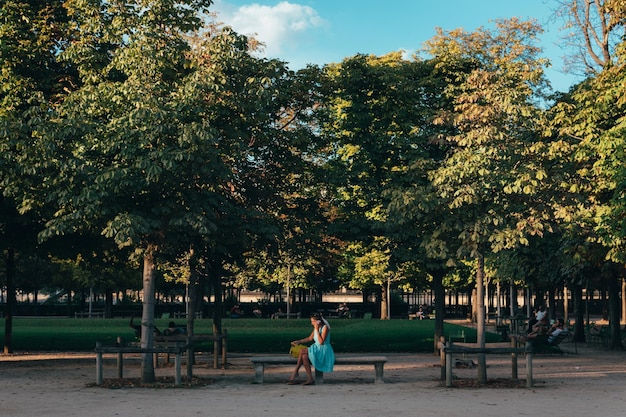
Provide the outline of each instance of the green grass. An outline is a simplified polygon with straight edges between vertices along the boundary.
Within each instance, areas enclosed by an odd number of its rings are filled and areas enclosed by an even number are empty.
[[[92,351],[98,341],[106,345],[114,343],[119,335],[128,341],[134,340],[134,332],[128,325],[129,319],[85,319],[63,318],[14,318],[13,323],[13,351]],[[433,352],[434,321],[426,320],[379,320],[348,319],[330,321],[332,329],[331,338],[334,349],[338,352]],[[312,330],[309,319],[272,320],[268,319],[223,319],[223,326],[228,332],[228,352],[265,353],[280,353],[289,351],[290,341],[308,336]],[[196,333],[211,333],[212,321],[205,319],[195,321]],[[166,328],[170,319],[159,319],[155,321],[157,328]],[[465,328],[468,341],[475,341],[476,335],[475,330]],[[461,327],[446,323],[444,329],[446,335]],[[4,345],[4,320],[1,320],[0,340]],[[498,341],[498,335],[487,334],[487,341]]]

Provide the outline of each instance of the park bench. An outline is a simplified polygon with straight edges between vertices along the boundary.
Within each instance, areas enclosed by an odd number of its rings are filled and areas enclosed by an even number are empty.
[[[104,318],[105,314],[104,311],[94,311],[90,312],[86,311],[88,312],[74,312],[75,318]]]
[[[452,369],[454,356],[459,355],[486,354],[511,354],[512,362],[512,379],[517,379],[518,372],[517,365],[517,355],[526,353],[526,384],[527,388],[531,388],[533,383],[532,380],[532,349],[515,346],[515,342],[510,346],[486,347],[482,348],[473,346],[468,346],[469,344],[460,345],[449,341],[442,348],[443,361],[445,368],[445,381],[446,387],[452,387]]]
[[[176,319],[185,319],[188,317],[188,313],[184,312],[180,312],[176,311],[178,312],[174,312],[173,317]],[[201,313],[200,311],[195,313],[195,318],[197,319],[201,319],[202,317],[202,311]],[[164,318],[170,318],[168,317],[163,317],[166,315],[165,314],[161,317]]]
[[[383,383],[383,371],[384,365],[387,361],[386,356],[337,356],[335,362],[335,366],[340,365],[373,365],[375,370],[375,383]],[[266,366],[271,365],[288,365],[295,366],[297,362],[295,358],[288,356],[255,356],[250,359],[254,363],[255,373],[255,383],[262,384],[264,381],[264,371]],[[323,384],[323,372],[315,370],[315,380],[316,384]]]
[[[532,348],[534,353],[557,353],[562,354],[566,353],[560,348],[559,344],[569,337],[569,331],[566,330],[559,333],[553,341],[549,341],[549,335],[541,335],[532,341]]]
[[[300,312],[294,313],[289,313],[277,312],[272,315],[272,318],[280,319],[283,318],[297,318],[297,319],[301,318],[301,314]]]
[[[224,329],[222,334],[194,334],[193,339],[193,343],[202,342],[213,341],[213,368],[218,369],[218,359],[220,356],[220,343],[221,345],[221,351],[222,367],[225,368],[227,361],[227,341],[228,335],[226,330]],[[155,346],[162,347],[170,347],[187,342],[187,336],[182,334],[177,334],[175,335],[163,335],[155,336]],[[155,366],[158,365],[158,353],[155,352]],[[169,363],[170,358],[168,352],[162,352],[167,354],[167,362]]]
[[[123,356],[126,354],[151,354],[166,353],[175,355],[175,385],[180,386],[182,381],[181,374],[181,356],[190,346],[179,343],[174,347],[162,347],[144,348],[133,346],[110,346],[104,347],[101,342],[97,342],[95,350],[96,354],[96,385],[103,385],[103,354],[117,354],[117,379],[123,379]]]

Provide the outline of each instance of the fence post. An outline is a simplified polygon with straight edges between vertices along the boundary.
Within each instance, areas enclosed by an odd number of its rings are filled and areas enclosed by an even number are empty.
[[[445,338],[444,336],[440,336],[439,340],[438,347],[440,351],[440,364],[441,372],[440,379],[445,381],[446,377],[446,355],[444,351],[445,343]]]
[[[528,388],[532,388],[533,384],[532,360],[532,351],[527,351],[526,354],[526,387]]]
[[[444,351],[445,356],[446,370],[446,387],[452,387],[452,355],[451,351],[453,343],[451,342],[446,342],[445,346],[447,351]]]
[[[227,340],[228,338],[227,329],[223,329],[223,333],[221,338],[222,344],[221,342],[222,352],[222,369],[226,369],[227,361]]]
[[[102,357],[102,353],[100,349],[102,348],[102,342],[96,342],[96,384],[98,385],[102,385],[103,383],[103,372]]]
[[[117,378],[122,380],[123,376],[123,353],[120,351],[117,356]],[[117,337],[117,344],[120,348],[124,346],[124,342],[122,338],[123,337]]]
[[[179,386],[181,383],[181,379],[180,362],[180,358],[181,354],[180,353],[181,349],[179,347],[176,352],[176,356],[174,360],[176,368],[176,386]]]
[[[512,356],[512,379],[516,380],[517,378],[518,380],[518,366],[517,353],[513,351]],[[511,345],[512,349],[517,347],[517,343],[514,336],[511,339]]]

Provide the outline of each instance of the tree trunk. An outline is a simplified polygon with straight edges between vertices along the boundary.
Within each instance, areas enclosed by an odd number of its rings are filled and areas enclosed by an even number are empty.
[[[476,284],[477,294],[476,298],[477,328],[477,343],[479,348],[485,348],[485,321],[484,290],[485,290],[484,283],[484,256],[481,254],[477,257],[478,263],[476,275]],[[486,365],[486,358],[484,353],[477,355],[478,369],[478,378],[477,376],[478,383],[483,384],[487,382]]]
[[[563,318],[566,324],[569,320],[569,287],[566,285],[564,285],[563,290]]]
[[[444,326],[445,304],[445,291],[443,285],[443,277],[445,273],[445,269],[436,269],[431,272],[433,277],[433,289],[435,296],[434,303],[435,313],[434,346],[434,353],[439,353],[439,342],[441,337],[444,336]]]
[[[112,318],[113,316],[113,292],[109,289],[105,289],[105,302],[104,317],[107,318]]]
[[[4,344],[4,354],[13,354],[12,339],[13,311],[15,307],[15,289],[14,285],[15,265],[15,249],[9,248],[7,252],[6,263],[6,291],[7,295],[6,298]]]
[[[620,324],[626,324],[626,279],[622,278],[622,319],[620,320]]]
[[[471,321],[474,323],[478,323],[477,312],[478,305],[477,300],[477,289],[475,286],[472,290],[471,295]]]
[[[555,320],[557,316],[556,305],[556,290],[552,287],[551,287],[548,292],[548,316],[549,320]]]
[[[580,284],[572,284],[572,296],[574,304],[575,324],[574,337],[574,341],[584,343],[585,341],[585,322],[584,318],[585,312],[585,303],[583,297],[583,293],[582,288]]]
[[[387,286],[384,284],[380,286],[380,318],[381,320],[385,320],[389,318],[387,312],[388,314],[388,310],[387,306],[388,306],[389,295]]]
[[[154,345],[154,322],[155,300],[155,265],[154,256],[155,248],[149,244],[144,255],[143,278],[143,295],[142,326],[141,349],[152,349]],[[141,363],[141,379],[142,383],[153,383],[155,380],[155,372],[154,368],[153,355],[149,353],[143,353]]]
[[[211,282],[213,283],[213,287],[215,303],[213,311],[213,327],[215,332],[219,332],[221,335],[222,329],[223,301],[222,287],[221,282],[221,268],[213,267],[211,273]]]
[[[623,348],[621,340],[620,315],[620,301],[619,292],[620,288],[619,283],[619,278],[613,275],[608,278],[608,308],[609,322],[611,329],[611,349],[618,350],[616,349],[622,350]]]
[[[187,377],[188,381],[191,381],[193,377],[193,366],[195,362],[195,355],[193,345],[195,318],[198,304],[199,292],[199,282],[196,264],[195,251],[192,246],[189,255],[189,262],[188,266],[189,270],[188,296],[187,305],[187,343],[189,346],[187,353]]]

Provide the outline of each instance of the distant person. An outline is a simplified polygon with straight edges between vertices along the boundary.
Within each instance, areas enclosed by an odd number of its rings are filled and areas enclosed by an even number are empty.
[[[544,317],[534,325],[531,331],[526,335],[525,340],[527,344],[532,344],[533,341],[539,337],[547,334],[549,325],[547,317]]]
[[[239,318],[243,316],[243,312],[238,304],[236,304],[230,309],[231,318],[235,318],[233,319]]]
[[[175,322],[171,321],[168,325],[168,328],[163,331],[164,336],[177,335],[183,335],[187,334],[187,330],[186,326],[177,326]]]
[[[261,318],[263,314],[261,310],[257,305],[253,310],[253,315],[258,318]]]
[[[133,329],[135,333],[135,337],[141,339],[142,327],[140,324],[134,324],[134,316],[131,316],[130,320],[129,327]],[[158,336],[159,335],[161,335],[161,333],[155,325],[154,328],[154,334]]]
[[[529,319],[526,333],[528,334],[532,332],[535,325],[545,317],[547,316],[547,313],[546,308],[544,304],[541,304],[537,309],[533,318]]]
[[[564,321],[562,318],[558,318],[556,321],[548,331],[548,343],[552,343],[558,336],[560,334],[565,331],[564,326]]]
[[[310,342],[315,342],[306,349],[302,349],[299,354],[296,366],[291,376],[288,380],[288,384],[293,385],[297,383],[296,378],[298,377],[300,368],[304,366],[307,376],[307,380],[301,385],[313,385],[315,381],[312,374],[312,367],[321,372],[332,372],[334,367],[335,359],[335,355],[332,347],[330,343],[330,326],[320,313],[314,313],[311,317],[311,325],[314,327],[312,333],[306,338],[290,342],[292,346]]]
[[[542,319],[543,318],[547,316],[547,310],[545,304],[541,304],[543,305],[540,305],[539,309],[536,314],[536,319],[537,321],[541,321]]]
[[[339,318],[348,318],[349,316],[349,312],[350,310],[347,304],[344,302],[345,303],[341,303],[337,309],[337,314]]]

